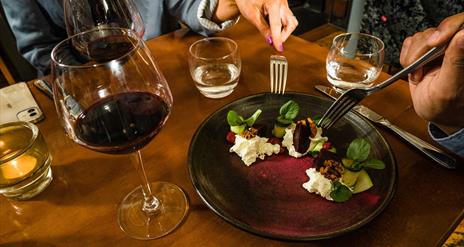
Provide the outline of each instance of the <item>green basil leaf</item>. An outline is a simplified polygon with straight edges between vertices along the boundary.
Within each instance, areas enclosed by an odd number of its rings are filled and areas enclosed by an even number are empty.
[[[378,169],[384,169],[385,167],[385,165],[383,161],[375,159],[371,159],[364,162],[363,165],[365,168]]]
[[[242,117],[235,112],[236,111],[230,110],[227,115],[227,121],[230,126],[235,126],[242,125],[244,122],[243,117]]]
[[[285,127],[291,124],[292,122],[293,124],[293,120],[284,118],[283,116],[278,116],[277,121],[279,124],[285,126]]]
[[[351,142],[347,150],[346,156],[350,159],[360,162],[362,162],[366,160],[367,159],[370,152],[370,144],[365,139],[357,138]]]
[[[292,100],[290,100],[284,104],[280,109],[279,113],[282,117],[286,119],[293,120],[298,115],[299,109],[299,104]]]
[[[258,109],[254,114],[247,119],[246,118],[245,122],[248,127],[252,127],[255,122],[259,117],[262,111],[261,109]]]
[[[317,116],[313,116],[312,119],[315,123],[319,122],[319,121],[322,117],[323,116],[315,115]]]
[[[363,167],[363,165],[364,163],[356,161],[353,161],[352,165],[348,168],[349,170],[354,171],[358,171],[362,169]]]
[[[348,200],[352,196],[352,192],[349,189],[349,188],[337,181],[333,183],[333,187],[331,192],[330,195],[332,199],[336,202],[344,202]]]

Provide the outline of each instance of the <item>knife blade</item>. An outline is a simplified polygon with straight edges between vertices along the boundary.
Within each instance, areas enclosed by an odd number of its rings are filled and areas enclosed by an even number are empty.
[[[353,109],[356,113],[375,123],[380,124],[391,130],[409,143],[423,153],[440,165],[448,169],[457,169],[457,162],[454,158],[438,148],[417,137],[393,124],[388,120],[379,114],[365,106],[361,105],[356,105]],[[341,95],[332,88],[326,86],[320,85],[316,85],[315,88],[319,91],[333,99],[336,99]]]

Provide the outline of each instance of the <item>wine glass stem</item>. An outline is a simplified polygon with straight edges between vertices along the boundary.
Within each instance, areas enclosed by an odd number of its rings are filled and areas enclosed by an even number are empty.
[[[161,207],[159,200],[153,195],[144,167],[144,166],[140,150],[137,150],[139,151],[133,153],[135,160],[135,162],[133,162],[135,168],[136,168],[138,175],[141,180],[141,186],[144,198],[144,202],[142,207],[142,211],[143,211],[148,215],[153,215],[159,212]]]

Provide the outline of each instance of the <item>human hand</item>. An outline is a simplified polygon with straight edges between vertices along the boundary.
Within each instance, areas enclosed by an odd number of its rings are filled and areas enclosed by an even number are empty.
[[[265,38],[267,43],[274,46],[277,51],[284,52],[283,44],[298,25],[298,21],[289,8],[287,0],[219,0],[215,15],[214,17],[220,21],[233,18],[234,9],[232,5],[236,6],[243,17],[250,21],[260,32]],[[269,21],[269,25],[267,20],[267,18]]]
[[[447,48],[442,62],[433,66],[420,69],[409,75],[410,89],[412,99],[415,111],[418,115],[427,120],[439,124],[442,129],[449,133],[453,132],[464,127],[464,94],[464,30],[460,30],[464,24],[464,12],[447,18],[436,28],[430,28],[405,39],[400,56],[400,62],[403,67],[407,66],[422,55],[431,48],[445,43],[451,40]]]

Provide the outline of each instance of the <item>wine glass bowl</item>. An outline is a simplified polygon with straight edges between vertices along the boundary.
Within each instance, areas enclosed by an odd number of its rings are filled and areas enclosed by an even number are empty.
[[[118,215],[120,227],[130,236],[137,239],[151,239],[163,236],[175,229],[182,222],[188,207],[185,195],[181,189],[175,185],[163,182],[149,183],[144,169],[140,150],[153,139],[167,121],[171,111],[173,100],[170,88],[146,46],[134,31],[121,28],[107,28],[92,30],[74,35],[59,43],[52,51],[52,70],[54,99],[58,114],[69,137],[79,144],[94,151],[112,154],[131,154],[134,159],[134,165],[142,183],[128,195],[120,205]],[[96,33],[104,31],[106,37],[95,40]],[[77,49],[74,45],[78,43],[86,45]]]
[[[374,85],[375,80],[377,79],[382,69],[384,60],[384,43],[378,38],[372,35],[361,33],[343,33],[336,36],[334,39],[326,59],[326,63],[327,79],[337,91],[341,92],[353,88],[368,88]]]
[[[132,0],[65,0],[63,3],[64,15],[65,23],[68,36],[94,29],[104,29],[110,27],[119,27],[133,30],[139,37],[143,37],[145,30],[143,21],[137,7]]]

